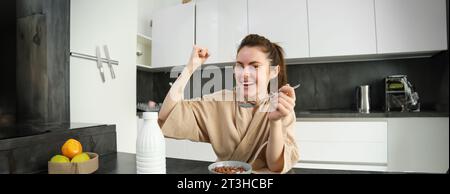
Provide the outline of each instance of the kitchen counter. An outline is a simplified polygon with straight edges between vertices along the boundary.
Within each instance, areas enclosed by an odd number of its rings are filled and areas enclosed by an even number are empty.
[[[341,110],[325,110],[321,111],[296,111],[297,122],[298,121],[304,118],[397,118],[420,117],[449,117],[449,113],[447,112],[428,111],[416,112],[394,112],[374,111],[368,114],[360,113],[355,111]],[[142,112],[137,112],[137,115],[140,119],[142,116]]]
[[[135,154],[121,153],[114,154],[110,154],[106,155],[100,157],[99,169],[95,174],[136,174],[136,165]],[[197,161],[171,158],[166,158],[166,164],[167,174],[208,174],[207,168],[212,162]],[[358,171],[334,170],[314,169],[294,168],[287,174],[384,174],[388,172]]]
[[[448,112],[425,111],[421,112],[392,112],[374,111],[368,114],[360,113],[355,111],[341,110],[325,110],[321,111],[302,111],[296,112],[297,121],[302,118],[396,118],[419,117],[447,117],[449,116]]]
[[[18,138],[24,138],[37,135],[42,135],[50,133],[54,133],[61,132],[77,130],[88,128],[107,126],[103,124],[79,123],[44,123],[42,124],[17,124],[10,126],[0,127],[0,140],[4,140]]]
[[[31,124],[33,125],[18,124],[8,127],[0,128],[0,174],[26,174],[46,171],[48,167],[48,160],[56,154],[61,153],[61,147],[64,142],[71,138],[78,139],[86,150],[88,150],[103,155],[111,154],[117,152],[116,133],[115,125],[80,123],[66,123],[54,124],[48,123],[46,124]]]

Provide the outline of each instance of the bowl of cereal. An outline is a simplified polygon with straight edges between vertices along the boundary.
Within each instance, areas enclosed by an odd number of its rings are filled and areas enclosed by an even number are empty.
[[[211,174],[251,174],[252,172],[252,166],[249,164],[244,162],[236,161],[220,161],[222,162],[217,162],[212,164],[208,166],[208,169]]]

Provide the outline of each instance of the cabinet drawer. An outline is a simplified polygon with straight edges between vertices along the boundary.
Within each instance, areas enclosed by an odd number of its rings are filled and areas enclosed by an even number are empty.
[[[298,143],[301,160],[301,162],[319,162],[356,163],[387,164],[387,122],[378,122],[296,122],[296,140]]]
[[[387,122],[378,122],[296,122],[296,129],[297,127],[296,135],[297,141],[325,141],[366,142],[386,142],[387,132]]]
[[[299,149],[300,155],[300,162],[319,162],[334,163],[332,162],[341,163],[359,163],[382,164],[387,164],[387,150],[386,143],[377,143],[355,142],[309,142],[305,141],[303,142],[298,142]]]

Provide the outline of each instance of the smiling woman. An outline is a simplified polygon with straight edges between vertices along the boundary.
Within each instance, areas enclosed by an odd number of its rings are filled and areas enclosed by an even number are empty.
[[[294,111],[295,103],[295,93],[293,88],[287,85],[286,71],[283,52],[282,48],[259,35],[253,34],[244,38],[237,52],[236,63],[234,70],[236,85],[236,90],[224,90],[192,100],[183,100],[184,89],[194,71],[200,67],[207,60],[210,55],[207,48],[194,46],[191,57],[188,64],[170,90],[164,102],[159,115],[159,123],[165,136],[177,139],[188,139],[194,141],[211,143],[219,161],[235,160],[251,164],[254,172],[268,172],[285,173],[299,160],[298,149],[294,138],[293,129],[296,118]],[[239,106],[241,99],[254,103],[252,109]],[[268,99],[269,89],[278,93],[275,98]],[[230,101],[223,101],[224,96],[232,96],[234,100]]]

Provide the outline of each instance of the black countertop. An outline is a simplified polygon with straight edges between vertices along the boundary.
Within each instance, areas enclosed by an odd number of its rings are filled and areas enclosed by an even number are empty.
[[[449,113],[447,112],[430,111],[414,112],[391,112],[377,111],[373,111],[367,114],[356,112],[358,111],[342,110],[321,110],[317,111],[296,111],[297,120],[304,118],[398,118],[421,117],[449,117]],[[142,117],[142,112],[138,112],[135,114],[139,117]]]
[[[117,152],[116,147],[117,147],[116,128],[114,125],[79,123],[68,123],[54,124],[48,123],[46,124],[17,124],[10,126],[0,128],[0,174],[24,174],[41,172],[48,170],[48,160],[55,155],[61,153],[61,147],[68,139],[73,138],[78,140],[86,151],[94,152],[102,155],[113,154]]]
[[[374,111],[368,114],[360,113],[356,111],[344,110],[321,110],[319,111],[300,111],[296,112],[296,116],[298,119],[305,118],[396,118],[419,117],[447,117],[449,116],[448,112],[429,111],[415,112],[394,112]]]
[[[99,169],[95,174],[136,174],[136,165],[135,154],[122,153],[113,154],[105,155],[100,157]],[[171,158],[166,158],[166,170],[167,174],[208,174],[208,170],[207,168],[212,162],[197,161]],[[288,172],[288,174],[384,174],[388,172],[359,171],[335,170],[315,169],[295,168]]]
[[[70,130],[74,130],[93,127],[104,126],[103,124],[80,123],[52,123],[30,124],[22,124],[18,123],[13,125],[0,127],[0,140],[10,139],[40,135],[48,133],[59,132]]]

